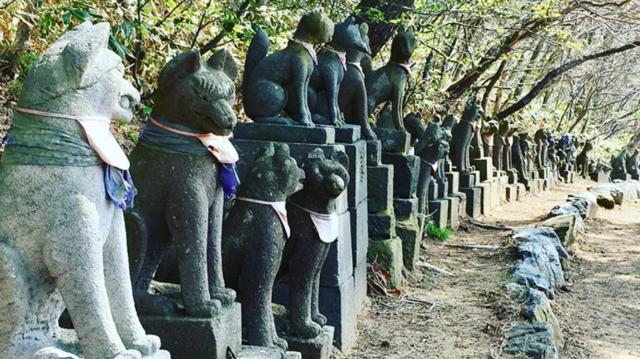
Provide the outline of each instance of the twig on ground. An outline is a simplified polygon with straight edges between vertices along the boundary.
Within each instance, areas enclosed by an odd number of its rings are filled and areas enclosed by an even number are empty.
[[[481,228],[495,230],[499,230],[510,231],[514,229],[515,228],[507,226],[500,224],[493,224],[485,223],[469,218],[468,221],[473,225]]]
[[[419,261],[415,264],[419,267],[434,271],[441,274],[452,277],[453,277],[457,276],[455,274],[446,270],[433,265],[427,262],[421,261]]]
[[[502,248],[502,247],[494,245],[484,245],[468,244],[470,245],[465,244],[461,244],[445,243],[444,246],[466,249],[479,250],[497,250]]]

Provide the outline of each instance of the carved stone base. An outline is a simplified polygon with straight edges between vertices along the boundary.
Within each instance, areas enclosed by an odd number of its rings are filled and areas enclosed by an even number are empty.
[[[448,226],[454,230],[457,230],[459,226],[460,201],[459,197],[453,196],[448,196],[443,198],[443,200],[447,201],[447,212]]]
[[[482,187],[475,186],[471,187],[461,188],[460,191],[466,195],[466,202],[465,207],[467,215],[472,218],[477,218],[481,215],[482,191]]]
[[[210,318],[200,318],[181,316],[162,317],[158,316],[144,316],[140,317],[143,326],[148,333],[160,336],[163,348],[166,348],[174,359],[211,358],[226,358],[229,351],[235,354],[239,353],[241,348],[241,308],[239,303],[234,303],[231,307],[221,308],[217,316]]]
[[[517,191],[518,189],[516,185],[507,185],[504,189],[505,196],[507,201],[509,202],[513,202],[517,201],[518,195]]]
[[[431,213],[431,220],[438,228],[445,229],[448,225],[448,212],[449,214],[448,207],[448,201],[441,199],[436,199],[428,202],[429,210],[430,215]]]
[[[242,346],[240,353],[235,357],[238,359],[302,359],[300,352],[289,351],[283,354],[281,350],[277,348],[271,348],[252,346]]]
[[[311,339],[306,339],[288,336],[282,336],[288,343],[290,351],[300,352],[303,359],[330,359],[333,347],[332,342],[333,344],[334,328],[331,326],[324,326],[321,333],[318,337]]]

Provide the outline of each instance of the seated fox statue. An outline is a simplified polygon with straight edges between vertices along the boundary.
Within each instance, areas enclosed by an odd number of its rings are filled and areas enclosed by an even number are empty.
[[[314,68],[309,85],[309,104],[313,118],[313,123],[318,124],[340,126],[344,123],[339,105],[339,95],[342,83],[348,71],[347,56],[348,51],[357,51],[369,53],[367,44],[362,40],[358,26],[351,17],[343,22],[336,24],[332,40],[321,50],[318,56],[318,65]]]
[[[123,209],[131,206],[135,191],[128,173],[129,161],[110,131],[110,120],[130,121],[140,94],[123,77],[124,67],[119,57],[108,49],[110,27],[106,22],[94,25],[87,22],[66,33],[49,47],[29,71],[14,114],[13,125],[5,140],[5,151],[0,163],[0,318],[0,357],[17,359],[36,358],[85,358],[102,359],[169,358],[169,353],[160,350],[159,337],[146,335],[135,311],[129,268]],[[58,321],[66,306],[77,335],[59,328]]]
[[[290,155],[287,144],[268,143],[256,157],[238,190],[238,197],[224,222],[222,247],[224,278],[229,286],[237,291],[239,301],[242,305],[242,315],[243,337],[249,345],[286,348],[288,343],[277,336],[271,304],[273,288],[280,264],[285,244],[291,233],[287,216],[286,199],[294,193],[302,189],[305,174]]]
[[[366,47],[366,51],[354,47],[347,49],[346,55],[347,67],[343,81],[341,82],[338,100],[339,106],[346,123],[360,126],[363,137],[368,140],[376,140],[377,136],[369,124],[367,96],[365,81],[365,74],[361,61],[370,54],[368,35],[368,25],[364,23],[358,26],[361,38]]]
[[[313,338],[319,335],[322,327],[326,324],[327,318],[319,312],[319,299],[320,273],[332,243],[338,239],[339,219],[336,210],[336,198],[344,192],[350,180],[348,172],[349,160],[345,152],[336,152],[332,158],[325,158],[323,151],[317,148],[308,154],[302,165],[305,175],[303,189],[290,197],[287,202],[287,211],[292,233],[285,246],[280,274],[288,273],[289,293],[289,317],[291,323],[292,335],[305,338]]]
[[[249,47],[245,63],[243,82],[243,102],[245,113],[255,122],[309,126],[313,126],[312,117],[308,102],[308,89],[311,76],[318,61],[318,57],[313,45],[323,44],[331,40],[334,30],[334,23],[321,12],[315,11],[304,15],[286,48],[267,55],[269,47],[269,41],[265,33],[261,29],[256,33]],[[287,116],[282,116],[286,106],[289,110]]]
[[[368,100],[368,115],[371,116],[379,105],[384,103],[391,102],[391,113],[393,122],[397,130],[404,130],[404,126],[403,121],[404,117],[403,112],[405,88],[408,82],[411,72],[409,65],[409,61],[416,47],[416,40],[414,34],[410,31],[401,30],[394,38],[392,43],[390,60],[387,64],[366,75],[366,85]]]
[[[228,139],[237,121],[233,108],[237,70],[232,56],[224,49],[214,53],[205,63],[197,51],[191,50],[178,55],[165,65],[160,74],[155,104],[138,144],[131,153],[132,173],[138,184],[139,196],[135,207],[128,217],[128,231],[135,299],[138,311],[147,315],[174,314],[178,311],[177,303],[168,297],[148,293],[150,284],[165,254],[174,244],[179,272],[183,305],[187,315],[205,317],[215,314],[221,306],[234,303],[235,293],[230,289],[225,289],[221,259],[221,236],[224,195],[232,196],[238,182],[234,167],[239,155]]]

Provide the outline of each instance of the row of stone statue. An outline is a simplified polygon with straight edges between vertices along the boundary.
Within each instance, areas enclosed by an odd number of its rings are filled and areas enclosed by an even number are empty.
[[[189,342],[194,320],[219,318],[241,306],[242,316],[230,315],[229,328],[241,317],[243,337],[249,345],[286,349],[286,344],[276,332],[271,300],[275,278],[288,273],[290,334],[306,339],[318,336],[327,319],[317,310],[320,270],[337,233],[336,200],[347,187],[349,162],[344,152],[327,157],[321,149],[310,150],[299,167],[285,144],[268,144],[253,158],[241,158],[229,138],[237,122],[234,109],[237,66],[229,52],[220,50],[204,61],[196,50],[181,53],[165,65],[159,76],[153,110],[130,157],[125,154],[110,131],[110,120],[130,120],[140,95],[125,79],[121,59],[108,49],[109,25],[84,23],[52,44],[27,74],[0,162],[0,333],[0,355],[9,358],[168,358],[157,336],[147,335],[145,329],[186,347],[205,344]],[[495,168],[526,181],[533,168],[572,165],[576,144],[565,136],[555,145],[544,130],[537,131],[532,141],[505,122],[479,121],[483,116],[475,99],[467,101],[460,120],[442,108],[426,126],[419,115],[403,113],[404,88],[411,74],[409,60],[417,44],[410,31],[400,31],[392,41],[390,62],[373,71],[365,26],[350,19],[335,25],[319,11],[304,15],[286,48],[269,54],[269,41],[261,30],[254,36],[246,58],[242,88],[244,112],[256,123],[310,126],[356,124],[368,140],[377,138],[369,120],[382,104],[391,104],[379,112],[377,126],[406,130],[412,135],[414,153],[441,175],[448,157],[454,170],[470,172],[472,159],[491,155]],[[75,331],[73,335],[58,326],[65,307]],[[239,161],[252,162],[240,185],[235,164]],[[223,358],[229,346],[216,344],[222,351],[212,356]],[[224,199],[236,198],[225,216]],[[161,284],[153,279],[180,283],[179,287]],[[325,44],[317,54],[314,46]]]
[[[234,112],[236,64],[228,52],[219,50],[205,62],[195,50],[175,56],[161,71],[152,113],[129,160],[110,131],[110,120],[130,120],[140,95],[123,77],[124,68],[119,57],[108,49],[109,25],[84,23],[51,45],[29,72],[14,113],[13,124],[3,143],[5,149],[0,162],[0,266],[0,356],[7,358],[168,358],[168,352],[160,350],[160,339],[144,331],[183,331],[190,318],[219,318],[226,307],[238,308],[235,295],[242,304],[242,326],[247,344],[285,349],[287,344],[276,335],[270,295],[277,275],[289,274],[291,334],[305,338],[316,337],[327,320],[318,310],[319,273],[331,243],[337,239],[335,200],[349,184],[348,159],[341,151],[329,158],[319,148],[308,153],[300,168],[285,144],[267,144],[253,161],[240,186],[235,164],[240,159],[229,138],[237,120]],[[310,29],[322,28],[322,39],[331,38],[332,24],[317,12],[305,16],[292,42],[321,40]],[[282,60],[273,62],[292,66],[267,73],[283,77],[309,74],[313,66]],[[180,287],[153,284],[152,279],[159,273],[178,278]],[[223,221],[223,197],[235,197],[235,203]],[[244,93],[261,92],[268,83],[261,79],[254,89]],[[222,351],[212,356],[227,357],[225,343],[215,343]],[[60,320],[65,307],[71,321]],[[60,328],[59,323],[74,328],[75,333]],[[181,345],[215,345],[193,341]],[[175,336],[189,337],[188,331]]]

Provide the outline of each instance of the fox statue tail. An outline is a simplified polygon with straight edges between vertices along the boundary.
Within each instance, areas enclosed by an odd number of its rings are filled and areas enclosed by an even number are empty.
[[[244,93],[250,77],[252,72],[260,61],[267,56],[268,50],[270,45],[269,40],[266,34],[262,29],[258,28],[251,42],[246,56],[242,86]]]

